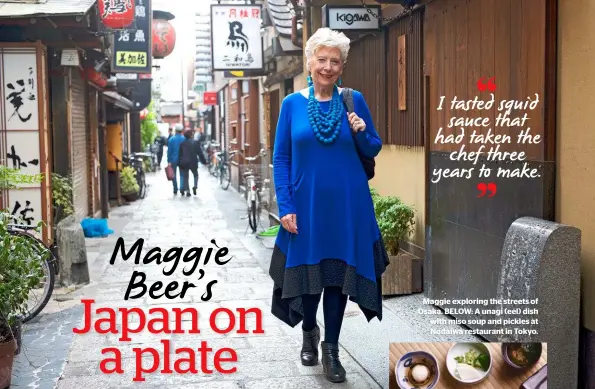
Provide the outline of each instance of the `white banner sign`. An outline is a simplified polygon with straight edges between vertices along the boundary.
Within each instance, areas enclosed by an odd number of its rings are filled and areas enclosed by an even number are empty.
[[[3,112],[6,126],[0,134],[0,139],[5,136],[6,144],[0,146],[5,147],[5,160],[0,162],[10,168],[18,170],[24,174],[42,174],[39,123],[39,87],[37,83],[37,55],[33,49],[21,49],[1,54],[2,62],[1,73],[2,87],[6,103]],[[22,184],[19,190],[8,190],[8,203],[4,205],[12,215],[12,222],[17,224],[36,225],[43,219],[42,187],[38,184]]]
[[[261,27],[262,6],[258,5],[211,5],[211,22],[213,71],[236,70],[260,70],[264,67],[262,38],[260,33]]]

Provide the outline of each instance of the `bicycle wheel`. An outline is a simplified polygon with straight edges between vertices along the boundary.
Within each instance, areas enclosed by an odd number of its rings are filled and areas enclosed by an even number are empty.
[[[139,198],[144,199],[146,194],[146,183],[144,171],[141,171],[139,175]]]
[[[214,155],[213,154],[209,160],[209,172],[213,177],[217,177],[217,168],[220,166],[218,165],[217,164],[217,160]]]
[[[41,265],[43,273],[43,277],[40,281],[39,287],[32,290],[29,295],[24,315],[21,319],[24,324],[36,317],[45,307],[48,303],[54,290],[55,282],[55,276],[54,263],[58,262],[51,250],[47,248],[43,242],[31,235],[27,233],[19,231],[10,231],[11,234],[34,240],[40,256],[43,253],[47,256]]]
[[[248,209],[248,219],[249,225],[253,233],[257,232],[256,207],[256,201],[252,199],[250,207]]]
[[[229,188],[231,180],[231,176],[230,165],[228,164],[223,164],[221,169],[220,176],[220,183],[221,187],[223,190],[227,190]]]

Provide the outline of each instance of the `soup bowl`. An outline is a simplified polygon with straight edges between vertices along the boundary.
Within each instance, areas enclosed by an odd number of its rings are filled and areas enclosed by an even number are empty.
[[[413,351],[405,354],[400,358],[395,367],[395,374],[398,386],[402,389],[432,389],[436,388],[440,377],[440,373],[437,359],[431,353],[424,351]],[[419,369],[427,371],[427,379],[417,383],[413,378],[415,377],[414,370],[416,373]]]
[[[542,343],[503,343],[501,348],[502,350],[502,356],[505,362],[511,367],[519,369],[529,368],[535,365],[540,359],[542,352]]]

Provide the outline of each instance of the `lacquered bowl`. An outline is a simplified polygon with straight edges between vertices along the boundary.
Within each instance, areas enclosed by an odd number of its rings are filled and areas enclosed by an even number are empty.
[[[503,343],[501,348],[502,352],[502,357],[507,364],[512,367],[518,369],[524,369],[529,368],[535,365],[540,360],[542,352],[542,343]],[[514,347],[522,346],[525,345],[529,345],[535,348],[534,352],[528,353],[527,364],[520,364],[512,360],[509,355],[510,350]]]
[[[424,351],[414,351],[407,353],[400,358],[395,367],[395,374],[398,386],[402,389],[432,389],[436,388],[440,377],[439,365],[435,356],[428,352]],[[430,376],[431,378],[429,382],[423,385],[410,381],[408,377],[409,370],[418,363],[423,363],[430,371]]]

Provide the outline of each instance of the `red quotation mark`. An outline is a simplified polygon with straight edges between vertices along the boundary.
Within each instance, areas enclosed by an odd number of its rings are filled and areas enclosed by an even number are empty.
[[[477,89],[481,92],[483,92],[487,90],[491,92],[495,92],[496,90],[495,77],[493,77],[489,78],[486,83],[486,81],[487,77],[483,77],[478,80],[477,85]]]
[[[480,193],[477,197],[479,198],[484,197],[487,193],[489,190],[490,194],[486,197],[490,198],[495,196],[497,191],[497,185],[494,183],[480,183],[478,184],[477,185],[477,189],[478,189]]]

